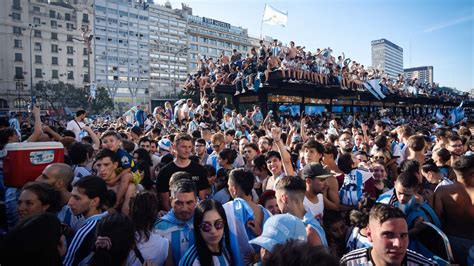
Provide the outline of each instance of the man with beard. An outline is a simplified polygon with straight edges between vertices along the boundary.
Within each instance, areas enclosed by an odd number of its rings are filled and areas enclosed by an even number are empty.
[[[75,234],[68,247],[66,255],[64,258],[63,265],[77,265],[87,257],[93,249],[96,240],[95,229],[100,220],[107,215],[107,212],[103,212],[108,206],[112,205],[111,198],[108,193],[105,181],[98,177],[94,176],[89,176],[81,179],[74,185],[68,204],[73,214],[77,216],[82,215],[85,219],[85,223]]]
[[[304,201],[304,205],[307,212],[311,213],[314,218],[321,220],[323,215],[324,209],[324,198],[322,193],[327,184],[325,179],[333,175],[325,170],[321,164],[313,162],[310,163],[305,165],[303,169],[302,174],[306,184],[306,191]]]
[[[171,184],[171,194],[170,196],[172,209],[165,215],[159,219],[155,226],[155,228],[159,234],[170,241],[171,245],[173,260],[175,265],[178,265],[181,258],[189,247],[190,247],[194,244],[193,225],[193,217],[197,201],[196,185],[191,180],[181,179]]]
[[[448,139],[448,143],[446,146],[451,155],[451,164],[453,164],[463,153],[463,145],[461,137],[460,137],[457,135],[453,135]]]
[[[247,143],[249,144],[245,144],[243,150],[243,155],[246,163],[244,167],[244,168],[248,170],[252,170],[252,162],[254,159],[258,154],[258,150],[257,145],[256,145],[252,143]]]
[[[346,153],[351,153],[353,149],[353,139],[350,133],[348,132],[344,132],[342,133],[341,133],[338,139],[339,147],[339,155]]]
[[[80,142],[83,136],[81,136],[81,132],[86,125],[83,122],[86,117],[87,114],[86,111],[81,109],[76,112],[75,118],[67,123],[67,125],[66,130],[70,130],[70,131],[74,132],[76,141]]]
[[[202,165],[189,159],[192,149],[192,138],[189,134],[181,133],[176,136],[175,141],[176,157],[173,162],[170,163],[160,170],[156,182],[156,186],[163,204],[163,209],[168,210],[170,209],[170,178],[173,173],[181,171],[191,174],[193,182],[195,182],[199,197],[204,200],[210,187],[207,178],[206,172]]]
[[[259,138],[258,143],[258,149],[260,150],[261,154],[264,154],[271,150],[273,145],[273,140],[267,136],[263,136]]]

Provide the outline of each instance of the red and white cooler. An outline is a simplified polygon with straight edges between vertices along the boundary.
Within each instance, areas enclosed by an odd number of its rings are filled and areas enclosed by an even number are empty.
[[[22,142],[18,143],[10,143],[6,145],[4,149],[7,153],[3,158],[4,180],[5,186],[21,188],[25,184],[36,179],[49,164],[56,163],[60,163],[64,162],[64,146],[59,142]]]

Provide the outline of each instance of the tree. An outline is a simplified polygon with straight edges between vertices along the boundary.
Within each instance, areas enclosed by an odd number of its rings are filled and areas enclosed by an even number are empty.
[[[70,84],[66,84],[61,82],[54,84],[41,81],[36,84],[36,92],[39,98],[40,98],[47,102],[56,114],[62,113],[63,108],[67,107],[72,109],[83,108],[87,106],[87,99],[88,95],[82,90],[77,88]]]
[[[114,105],[113,101],[105,87],[99,87],[97,90],[96,94],[96,98],[92,101],[92,113],[95,114],[100,114],[106,111],[111,111],[114,109]]]
[[[99,87],[96,93],[96,97],[91,103],[87,102],[90,97],[90,92],[88,87],[84,88],[76,88],[75,86],[61,82],[54,84],[41,81],[36,86],[37,96],[47,102],[56,114],[62,113],[63,108],[67,107],[73,110],[79,108],[91,111],[91,114],[100,114],[108,110],[113,110],[114,106],[113,101],[104,87]],[[89,104],[92,109],[89,110]]]

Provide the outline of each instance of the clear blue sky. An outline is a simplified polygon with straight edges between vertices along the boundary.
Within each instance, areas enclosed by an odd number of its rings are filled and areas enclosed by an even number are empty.
[[[336,56],[345,51],[346,56],[367,66],[371,65],[371,40],[385,38],[404,48],[404,68],[430,65],[434,66],[434,81],[443,86],[455,87],[460,90],[469,91],[474,87],[474,1],[470,0],[339,0],[302,0],[280,1],[246,0],[188,0],[171,1],[174,8],[180,7],[182,2],[193,8],[193,14],[219,20],[248,29],[250,35],[259,37],[265,2],[280,10],[288,12],[288,22],[287,27],[263,25],[263,35],[277,38],[286,43],[292,40],[298,45],[303,45],[313,51],[317,48],[332,47]],[[155,0],[155,3],[164,4],[165,0]]]

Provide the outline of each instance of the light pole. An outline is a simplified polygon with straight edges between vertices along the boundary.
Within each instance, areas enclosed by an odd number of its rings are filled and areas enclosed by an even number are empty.
[[[178,60],[177,56],[181,54],[183,52],[187,52],[185,51],[189,50],[189,47],[182,46],[179,50],[174,53],[176,61],[175,62],[173,74],[174,78],[174,95],[176,98],[177,100],[177,82],[176,78],[177,74],[176,75],[178,64]]]
[[[33,87],[33,52],[32,37],[33,29],[39,26],[38,25],[30,24],[29,25],[30,33],[29,37],[30,53],[30,88],[31,100],[32,104],[35,104],[36,102],[36,93]]]

